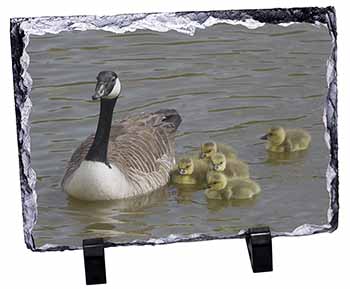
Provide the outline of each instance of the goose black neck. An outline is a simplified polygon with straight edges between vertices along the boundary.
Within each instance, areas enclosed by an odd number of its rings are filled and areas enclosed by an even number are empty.
[[[100,104],[100,113],[96,132],[94,140],[85,158],[86,160],[93,161],[101,162],[107,164],[108,164],[107,156],[109,139],[114,107],[117,99],[103,99],[102,97]]]

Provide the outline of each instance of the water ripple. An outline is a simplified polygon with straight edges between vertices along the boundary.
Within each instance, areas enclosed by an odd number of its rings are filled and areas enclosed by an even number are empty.
[[[209,133],[219,133],[226,132],[238,129],[245,128],[252,125],[261,124],[273,124],[277,122],[292,121],[300,120],[306,118],[305,114],[301,116],[288,118],[280,118],[264,120],[255,120],[239,123],[239,124],[220,129],[207,130],[206,132]]]
[[[230,99],[252,99],[256,98],[267,99],[283,99],[283,97],[282,96],[270,95],[231,95],[229,96],[223,97],[221,98]]]
[[[179,73],[181,74],[177,74],[165,76],[152,77],[148,77],[137,79],[129,80],[132,81],[137,81],[154,80],[166,80],[178,78],[196,77],[208,76],[207,75],[206,73]]]
[[[230,107],[214,109],[209,109],[208,112],[222,112],[226,111],[243,110],[254,109],[267,108],[271,108],[268,106],[256,106],[253,105],[249,106],[242,106]]]
[[[117,111],[120,112],[129,112],[144,108],[150,107],[159,104],[166,103],[178,100],[178,98],[173,98],[169,99],[161,100],[157,101],[149,102],[145,104],[138,106],[131,107],[127,109]]]
[[[35,89],[50,88],[58,88],[71,87],[78,86],[91,85],[95,85],[96,83],[96,81],[80,81],[78,82],[74,82],[58,84],[44,85],[40,86],[36,86]]]
[[[169,46],[188,45],[196,44],[215,43],[215,44],[222,43],[230,43],[240,41],[241,39],[219,40],[215,39],[216,40],[194,40],[182,41],[178,41],[170,42],[172,41],[164,42],[148,42],[133,44],[129,46]]]
[[[277,32],[269,34],[267,34],[271,37],[287,36],[292,35],[301,34],[307,32],[306,30],[293,30],[295,31],[281,32]]]

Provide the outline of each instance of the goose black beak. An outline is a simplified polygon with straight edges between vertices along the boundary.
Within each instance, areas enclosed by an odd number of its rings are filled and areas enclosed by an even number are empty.
[[[101,97],[95,94],[93,95],[91,96],[93,97],[91,97],[93,101],[99,100]]]
[[[97,100],[103,97],[104,95],[105,97],[106,91],[106,87],[105,83],[98,81],[100,82],[97,82],[94,95],[92,96],[92,100]]]

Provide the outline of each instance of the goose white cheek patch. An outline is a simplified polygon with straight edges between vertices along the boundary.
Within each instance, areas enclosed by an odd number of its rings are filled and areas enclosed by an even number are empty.
[[[11,39],[19,154],[25,242],[29,249],[39,251],[81,248],[83,239],[101,237],[113,244],[160,244],[186,241],[242,237],[250,226],[269,226],[274,236],[300,236],[336,230],[338,223],[338,191],[336,43],[336,24],[334,8],[312,8],[243,10],[91,16],[11,18]],[[97,135],[89,161],[83,161],[91,147],[84,147],[84,141],[95,131]],[[192,158],[194,166],[189,170],[181,167],[182,158]],[[90,100],[93,93],[103,96],[104,106]],[[70,178],[66,190],[61,184],[66,170]],[[109,86],[115,80],[115,84],[109,95],[104,95]],[[116,102],[108,100],[119,96],[122,86],[123,94]],[[97,74],[102,83],[95,91]],[[215,153],[223,153],[215,164]]]

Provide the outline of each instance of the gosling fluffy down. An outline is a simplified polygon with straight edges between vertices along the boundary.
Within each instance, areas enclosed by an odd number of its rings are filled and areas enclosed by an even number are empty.
[[[181,159],[177,164],[176,169],[173,173],[172,178],[173,183],[183,185],[195,185],[202,184],[206,182],[206,174],[208,170],[208,164],[205,160],[197,159],[190,157],[186,157]]]
[[[228,145],[219,143],[212,141],[213,142],[208,142],[201,144],[199,157],[202,159],[210,160],[210,159],[215,153],[219,152],[224,154],[227,160],[228,159],[236,159],[237,157],[236,153],[234,149]]]
[[[224,174],[228,177],[234,177],[249,178],[249,168],[247,164],[240,160],[236,159],[232,160],[233,159],[226,159],[225,155],[222,153],[215,153],[211,158],[209,169],[211,171],[215,171],[220,172]]]
[[[251,179],[233,178],[227,178],[223,173],[217,172],[208,172],[207,177],[208,188],[205,192],[205,194],[208,199],[231,200],[235,200],[250,199],[259,194],[261,190],[259,185]]]
[[[268,130],[268,133],[260,138],[266,140],[267,140],[266,147],[267,150],[273,152],[294,152],[298,151],[305,150],[309,147],[311,141],[311,137],[309,133],[302,129],[285,129],[281,127],[273,127]]]

